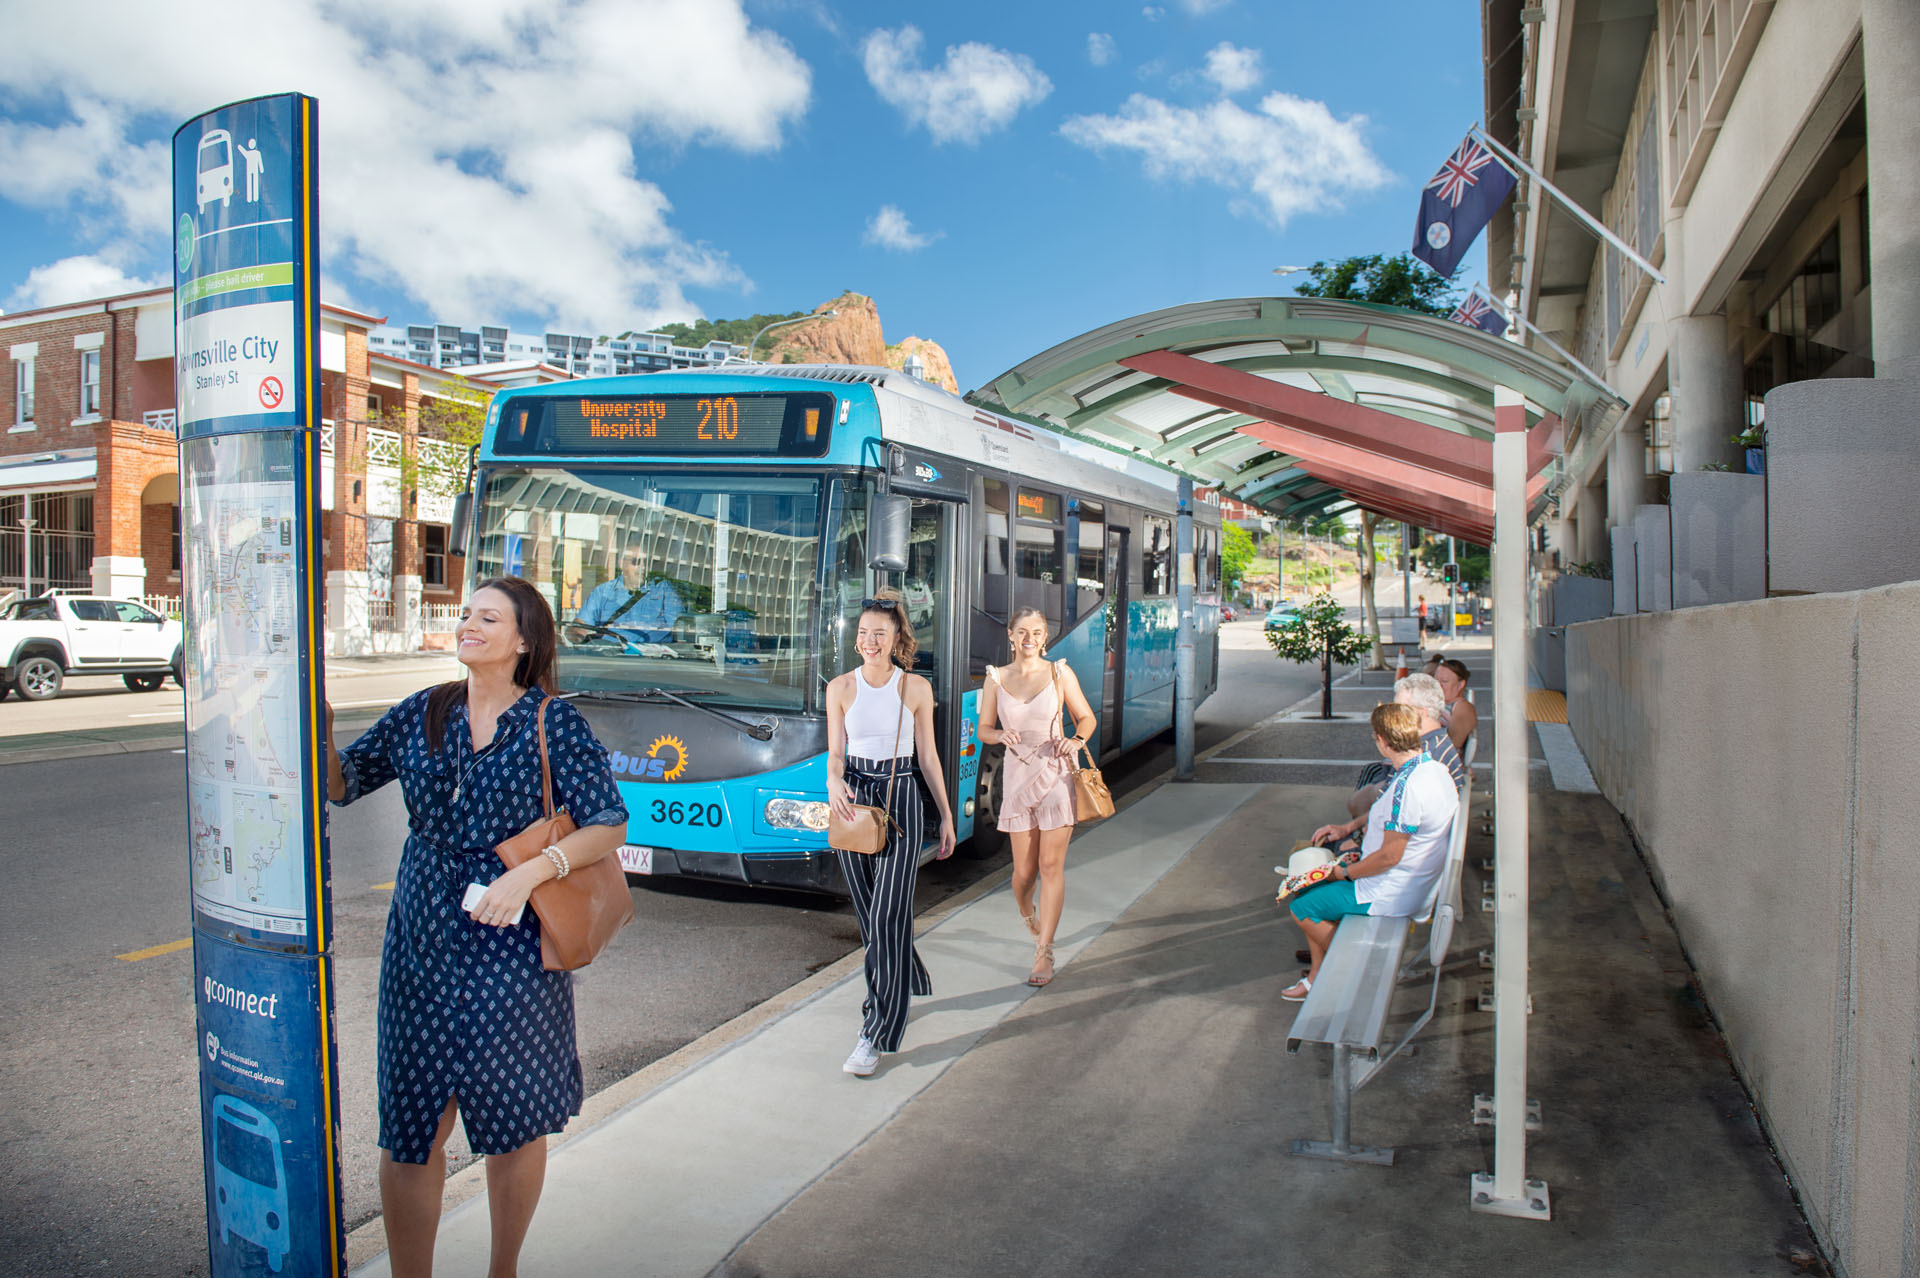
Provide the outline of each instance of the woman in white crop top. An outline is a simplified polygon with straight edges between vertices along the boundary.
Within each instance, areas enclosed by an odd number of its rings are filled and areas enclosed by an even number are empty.
[[[860,1037],[843,1069],[860,1077],[874,1073],[880,1053],[897,1051],[904,1033],[910,996],[929,996],[932,983],[913,945],[913,890],[923,839],[921,777],[942,814],[936,858],[945,859],[955,847],[955,829],[934,737],[932,688],[927,680],[906,670],[918,646],[899,599],[882,592],[883,597],[864,601],[855,641],[863,664],[829,682],[826,698],[828,731],[827,786],[829,803],[840,817],[850,820],[854,803],[887,808],[893,820],[886,848],[876,854],[835,852],[851,894],[866,951],[867,992]]]

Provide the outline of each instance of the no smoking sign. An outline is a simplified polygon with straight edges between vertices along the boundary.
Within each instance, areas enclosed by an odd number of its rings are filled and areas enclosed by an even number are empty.
[[[271,410],[279,407],[284,397],[284,388],[280,380],[273,376],[266,376],[260,382],[258,396],[262,405]]]

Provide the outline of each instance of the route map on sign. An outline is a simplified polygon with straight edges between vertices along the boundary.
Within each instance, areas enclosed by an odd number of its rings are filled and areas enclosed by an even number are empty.
[[[182,576],[197,623],[188,641],[187,740],[193,890],[196,910],[227,923],[267,933],[304,936],[307,926],[302,760],[295,534],[296,501],[290,444],[273,436],[220,436],[186,443],[186,516],[195,530]]]

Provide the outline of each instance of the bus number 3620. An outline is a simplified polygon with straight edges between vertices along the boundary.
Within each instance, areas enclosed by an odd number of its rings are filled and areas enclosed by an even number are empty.
[[[722,805],[716,803],[703,804],[655,799],[651,801],[651,815],[654,822],[689,826],[719,828],[723,823]]]

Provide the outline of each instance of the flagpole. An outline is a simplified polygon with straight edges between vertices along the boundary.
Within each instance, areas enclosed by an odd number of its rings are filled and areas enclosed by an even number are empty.
[[[1535,169],[1485,132],[1479,123],[1470,126],[1469,135],[1483,143],[1506,163],[1524,173],[1560,202],[1564,209],[1600,238],[1634,263],[1655,281],[1663,285],[1667,282],[1664,275],[1570,197],[1556,187]]]
[[[1514,324],[1537,337],[1550,349],[1569,363],[1589,381],[1614,399],[1623,407],[1629,406],[1629,401],[1601,377],[1553,339],[1522,316],[1517,309],[1496,298],[1482,286],[1477,283],[1470,288],[1470,293],[1478,295],[1496,307]]]

